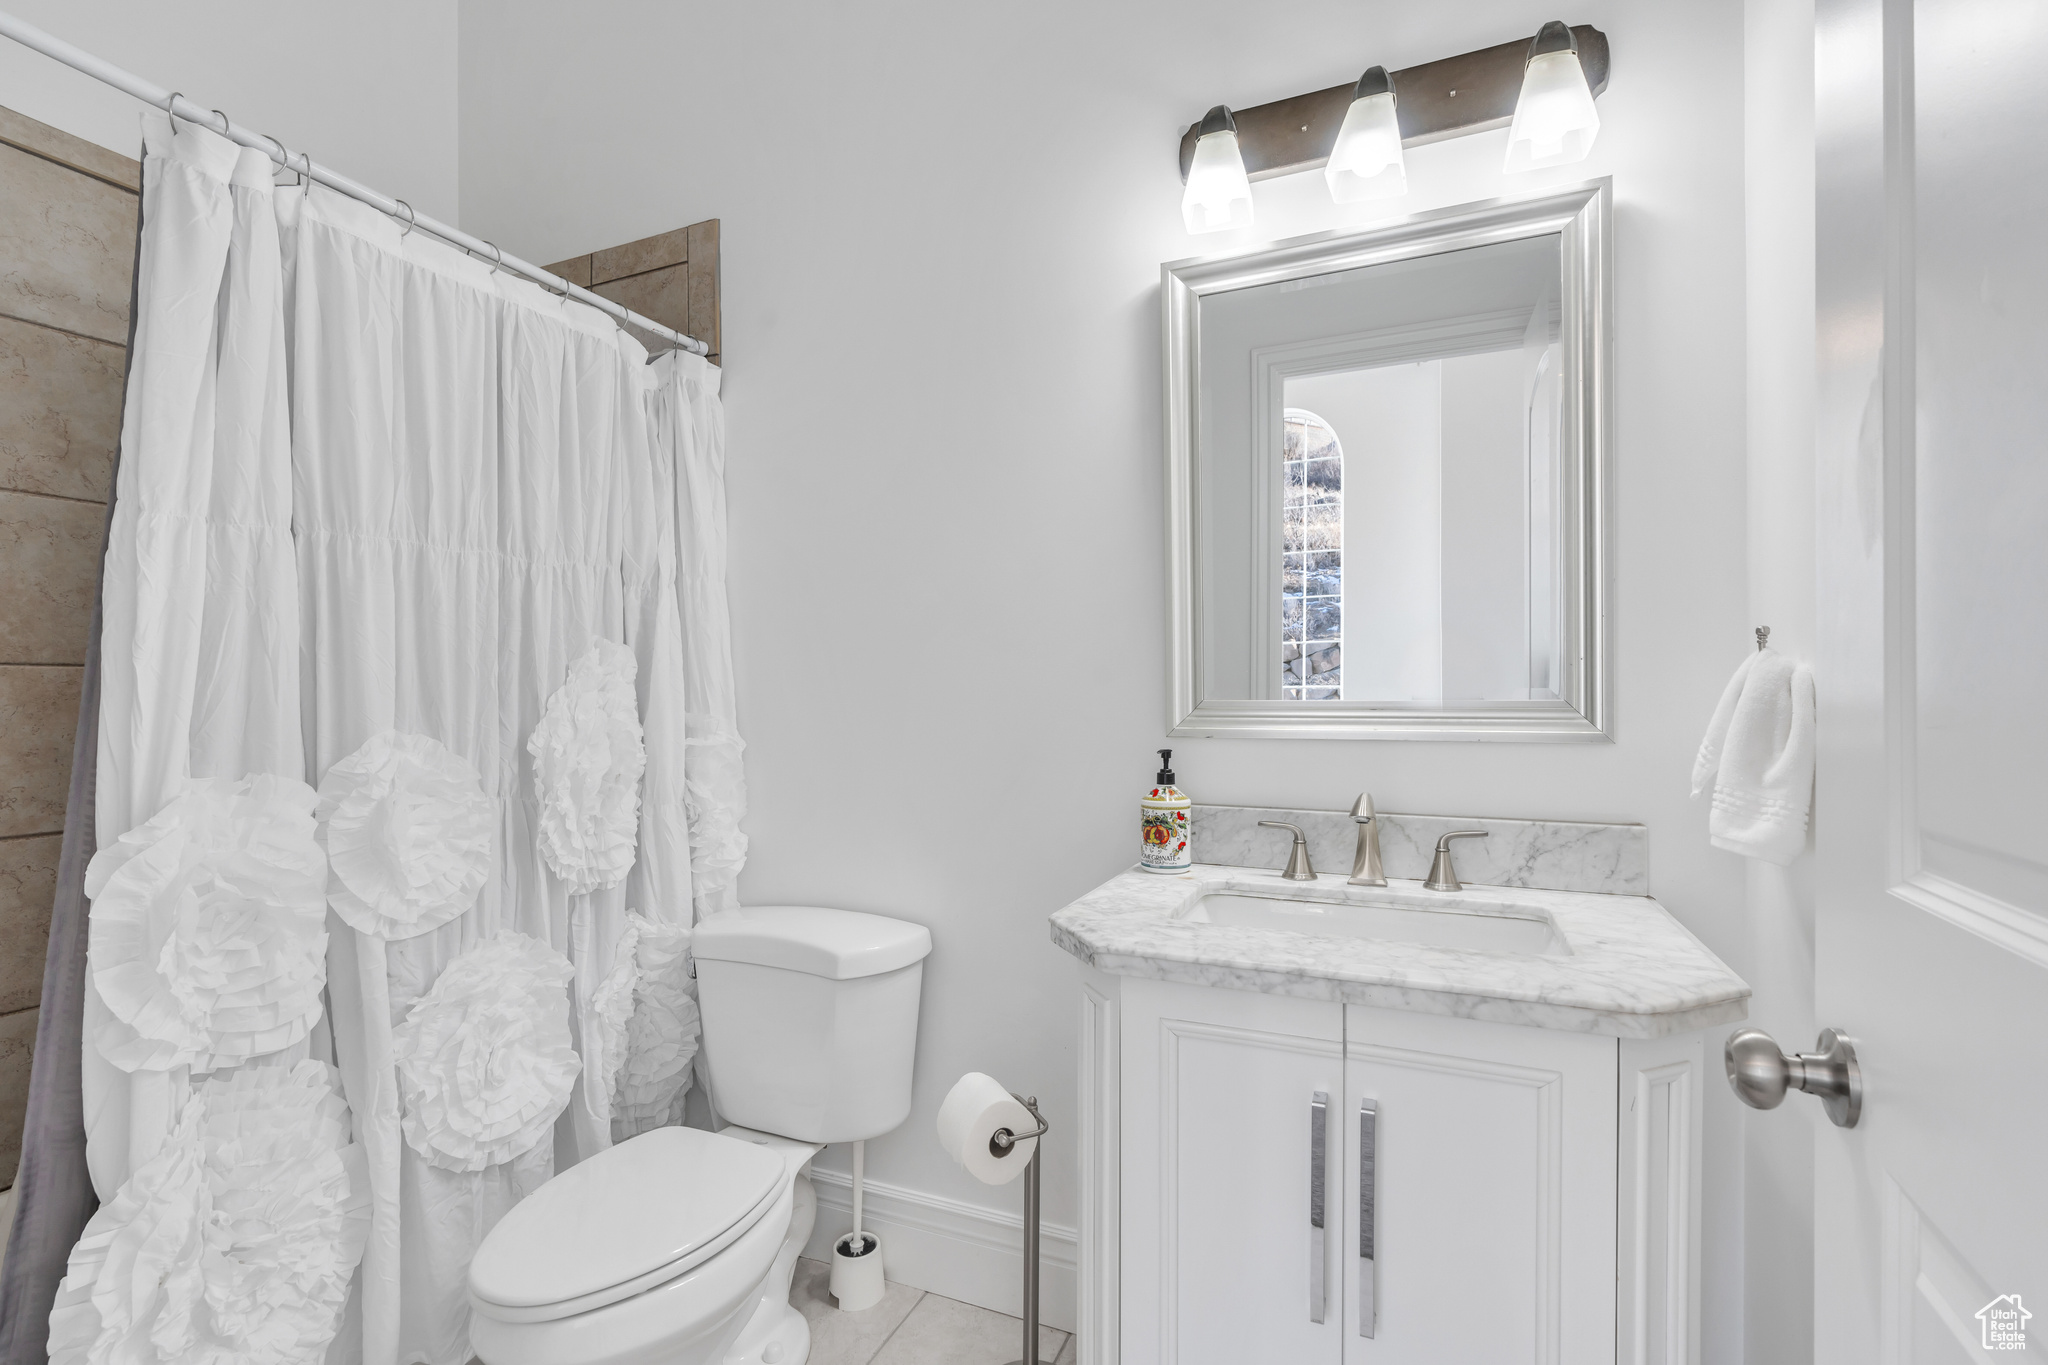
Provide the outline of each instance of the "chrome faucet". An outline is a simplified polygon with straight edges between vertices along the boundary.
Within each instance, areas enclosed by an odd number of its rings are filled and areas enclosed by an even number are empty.
[[[1426,889],[1444,892],[1454,892],[1464,889],[1453,867],[1450,843],[1453,839],[1468,837],[1488,837],[1488,832],[1480,830],[1449,831],[1439,839],[1428,878],[1424,884]]]
[[[1305,836],[1298,827],[1290,823],[1262,820],[1257,823],[1262,827],[1282,828],[1293,832],[1293,842],[1285,870],[1280,874],[1286,879],[1300,881],[1312,881],[1316,879],[1316,874],[1311,864]]]
[[[1357,838],[1353,869],[1348,880],[1349,885],[1382,887],[1386,885],[1381,855],[1379,827],[1370,793],[1362,793],[1355,802],[1351,815],[1357,827]]]

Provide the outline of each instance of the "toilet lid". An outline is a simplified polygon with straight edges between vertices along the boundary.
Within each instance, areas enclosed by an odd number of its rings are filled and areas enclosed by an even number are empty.
[[[469,1285],[476,1300],[507,1308],[537,1308],[582,1298],[644,1278],[666,1267],[676,1275],[716,1253],[758,1220],[786,1181],[786,1165],[778,1152],[741,1140],[690,1128],[663,1127],[629,1139],[557,1175],[507,1213],[485,1238],[470,1264]]]

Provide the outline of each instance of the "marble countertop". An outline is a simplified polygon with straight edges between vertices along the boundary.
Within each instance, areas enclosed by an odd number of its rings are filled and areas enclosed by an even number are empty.
[[[1271,869],[1198,864],[1188,873],[1170,876],[1129,869],[1052,915],[1052,941],[1086,964],[1111,974],[1629,1038],[1661,1037],[1745,1018],[1750,989],[1652,897],[1471,885],[1456,894],[1425,891],[1418,881],[1390,878],[1386,889],[1350,887],[1342,874],[1321,874],[1314,883],[1288,883]],[[1541,955],[1489,952],[1211,924],[1177,918],[1213,890],[1416,908],[1449,913],[1531,912],[1547,918],[1570,951]]]

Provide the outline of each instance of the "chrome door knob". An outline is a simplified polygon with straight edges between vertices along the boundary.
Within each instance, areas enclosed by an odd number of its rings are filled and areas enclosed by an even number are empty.
[[[1855,1127],[1860,1116],[1862,1085],[1855,1051],[1849,1040],[1831,1028],[1822,1030],[1814,1052],[1787,1057],[1767,1032],[1747,1027],[1730,1035],[1724,1049],[1724,1064],[1730,1086],[1744,1103],[1759,1110],[1778,1107],[1789,1089],[1797,1089],[1819,1097],[1830,1120],[1840,1127]]]

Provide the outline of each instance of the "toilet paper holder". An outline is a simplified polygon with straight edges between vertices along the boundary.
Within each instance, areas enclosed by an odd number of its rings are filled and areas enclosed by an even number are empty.
[[[1040,1125],[1035,1131],[1018,1134],[1006,1127],[999,1128],[992,1134],[988,1145],[992,1155],[999,1157],[1006,1155],[1020,1141],[1042,1136],[1049,1131],[1049,1125],[1037,1108],[1035,1096],[1027,1097],[1011,1093],[1029,1111]]]
[[[1025,1214],[1024,1223],[1023,1350],[1021,1358],[1009,1365],[1039,1365],[1040,1195],[1040,1159],[1043,1149],[1042,1142],[1033,1149],[1024,1173]],[[989,1147],[992,1156],[1004,1157],[1021,1141],[1041,1137],[1049,1131],[1049,1124],[1038,1108],[1035,1096],[1022,1096],[1011,1092],[1039,1124],[1035,1131],[1021,1134],[1000,1127],[990,1136]]]

